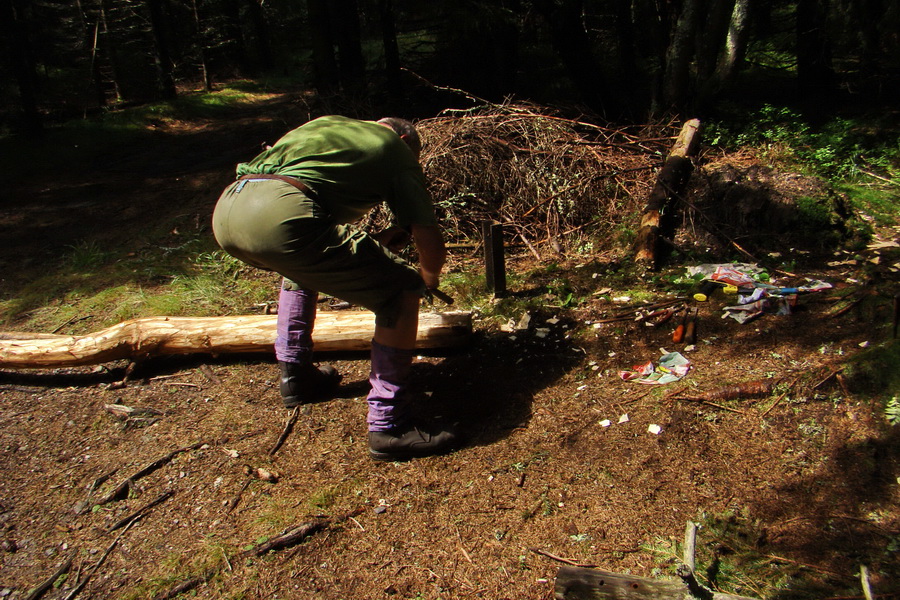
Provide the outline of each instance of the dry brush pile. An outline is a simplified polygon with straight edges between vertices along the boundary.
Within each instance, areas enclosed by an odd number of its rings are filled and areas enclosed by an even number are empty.
[[[617,229],[630,224],[634,230],[656,173],[670,148],[678,124],[667,124],[614,128],[587,121],[565,118],[541,107],[519,104],[489,105],[465,111],[449,111],[416,124],[424,143],[422,160],[439,216],[448,237],[456,240],[479,239],[482,221],[488,220],[504,224],[511,235],[533,248],[544,244],[563,245],[582,236],[612,240]]]

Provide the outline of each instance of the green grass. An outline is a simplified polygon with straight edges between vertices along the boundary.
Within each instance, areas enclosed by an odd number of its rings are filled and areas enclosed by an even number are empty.
[[[893,191],[889,188],[872,186],[871,182],[857,181],[848,181],[836,184],[836,190],[847,196],[851,204],[857,211],[861,211],[873,218],[873,225],[880,227],[886,227],[895,224],[898,219],[898,206],[897,199],[900,192],[900,184]],[[859,227],[869,227],[865,224],[860,224]]]
[[[5,328],[36,332],[85,333],[130,319],[152,316],[208,316],[246,313],[256,305],[273,300],[277,292],[274,277],[264,276],[220,250],[206,250],[214,244],[211,240],[196,238],[176,249],[152,248],[135,255],[101,250],[91,243],[78,244],[55,265],[44,268],[45,273],[31,281],[11,298],[0,303],[0,322]]]

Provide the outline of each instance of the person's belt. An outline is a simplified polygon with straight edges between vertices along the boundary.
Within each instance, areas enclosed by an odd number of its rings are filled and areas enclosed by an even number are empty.
[[[246,180],[269,179],[278,180],[290,184],[299,190],[311,199],[315,199],[316,195],[314,191],[306,184],[298,178],[276,174],[247,174],[238,178],[238,180]]]

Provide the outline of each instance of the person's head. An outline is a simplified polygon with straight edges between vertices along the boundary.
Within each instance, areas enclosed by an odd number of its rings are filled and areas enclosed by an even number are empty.
[[[418,160],[422,148],[421,139],[412,122],[403,119],[391,117],[387,117],[378,120],[377,122],[394,130],[400,137],[410,148]]]

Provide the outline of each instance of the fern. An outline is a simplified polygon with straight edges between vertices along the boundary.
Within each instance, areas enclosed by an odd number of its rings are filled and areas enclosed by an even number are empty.
[[[888,420],[892,425],[896,425],[900,424],[900,398],[894,395],[888,402],[885,409],[885,414]]]

